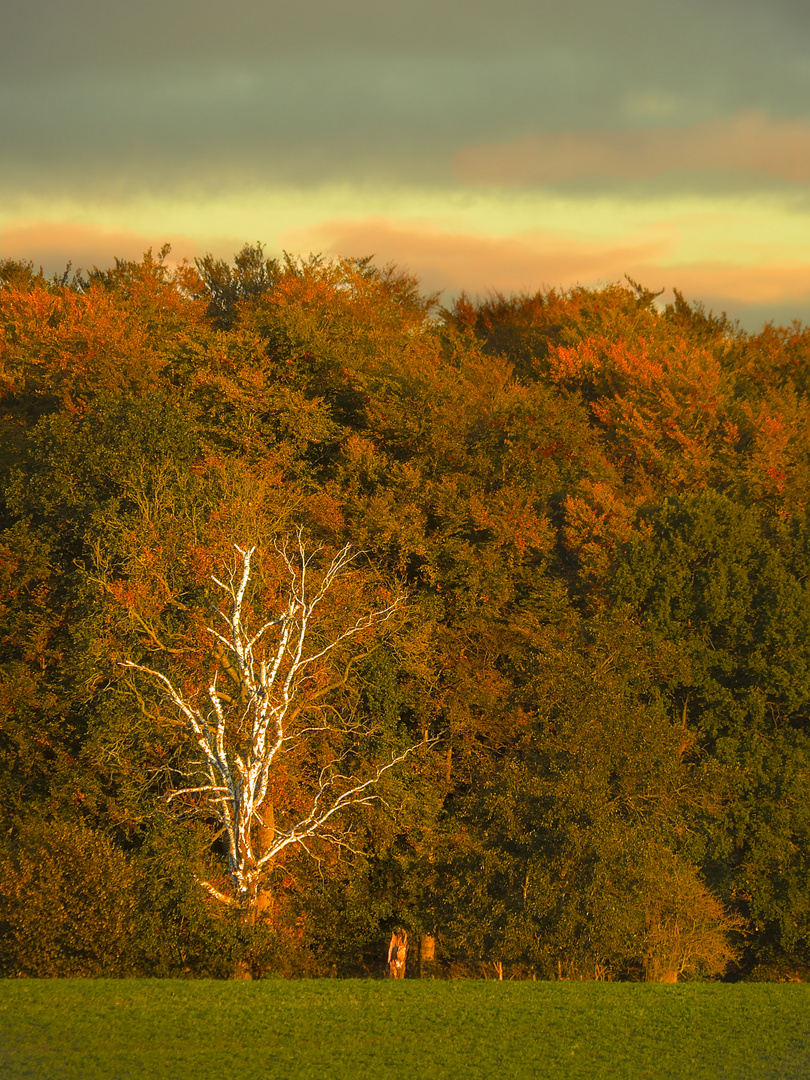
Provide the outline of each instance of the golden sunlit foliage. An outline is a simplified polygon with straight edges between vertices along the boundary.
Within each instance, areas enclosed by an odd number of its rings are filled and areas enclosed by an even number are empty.
[[[802,969],[810,960],[810,810],[806,794],[810,755],[809,343],[799,325],[748,335],[677,296],[665,309],[639,284],[458,301],[444,310],[409,276],[366,260],[266,259],[260,244],[246,246],[231,265],[210,257],[171,269],[167,253],[51,282],[22,263],[0,266],[0,461],[4,494],[0,541],[0,803],[9,827],[0,842],[0,961],[6,974],[311,974],[372,972],[394,928],[435,942],[440,972],[497,963],[517,977],[693,978]],[[182,700],[199,699],[212,673],[236,694],[233,672],[206,632],[219,597],[211,577],[233,561],[233,545],[257,549],[246,610],[253,616],[283,608],[284,579],[273,553],[298,528],[327,564],[347,544],[364,554],[322,606],[324,642],[351,612],[406,599],[335,684],[315,679],[301,691],[306,723],[320,733],[339,715],[348,777],[416,742],[427,746],[383,778],[380,804],[349,813],[350,844],[281,851],[268,867],[266,902],[252,921],[216,901],[226,877],[225,848],[202,794],[171,800],[194,764],[178,712],[125,660],[166,677]],[[279,835],[296,819],[337,741],[319,734],[308,750],[290,748],[272,777],[271,814],[245,827]],[[115,883],[115,898],[90,875],[70,881],[63,848]],[[81,929],[80,913],[111,930],[97,950]],[[52,932],[36,945],[31,912],[51,920]]]

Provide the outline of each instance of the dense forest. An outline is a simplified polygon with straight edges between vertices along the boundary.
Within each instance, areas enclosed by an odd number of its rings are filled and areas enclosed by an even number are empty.
[[[229,263],[210,257],[174,268],[160,255],[48,280],[28,262],[0,262],[0,573],[0,971],[7,976],[280,976],[380,974],[393,929],[429,945],[408,974],[518,978],[803,978],[810,964],[810,407],[810,329],[768,325],[755,336],[677,296],[666,308],[638,283],[439,303],[407,275],[368,260],[272,259],[250,244]],[[210,785],[189,715],[212,732],[218,709],[234,708],[229,754],[246,755],[246,716],[263,698],[231,656],[223,601],[253,547],[244,613],[272,637],[295,621],[283,608],[304,567],[323,590],[309,630],[316,654],[288,712],[296,737],[283,736],[240,839],[254,854],[252,885],[238,884],[220,787]],[[371,784],[316,829],[296,833],[320,799],[327,785]]]

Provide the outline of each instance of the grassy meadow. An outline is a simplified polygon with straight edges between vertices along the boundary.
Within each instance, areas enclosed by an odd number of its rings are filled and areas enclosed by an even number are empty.
[[[810,986],[775,984],[659,984],[338,981],[332,980],[239,982],[128,980],[13,980],[0,984],[0,1078],[51,1080],[115,1080],[121,1078],[213,1080],[267,1078],[337,1080],[410,1077],[589,1078],[723,1078],[727,1080],[810,1077]]]

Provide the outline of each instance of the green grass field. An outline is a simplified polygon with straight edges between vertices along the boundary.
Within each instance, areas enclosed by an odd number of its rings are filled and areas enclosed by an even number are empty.
[[[810,1078],[810,985],[754,984],[645,984],[494,982],[277,981],[247,982],[112,980],[11,981],[0,982],[0,1078],[111,1080],[118,1078],[217,1080],[260,1078],[336,1080],[390,1080],[402,1077],[590,1078],[625,1077],[631,1080],[678,1078]]]

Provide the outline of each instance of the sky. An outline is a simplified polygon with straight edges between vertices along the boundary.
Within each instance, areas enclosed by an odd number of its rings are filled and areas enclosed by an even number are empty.
[[[810,320],[810,3],[795,0],[396,0],[0,0],[0,258],[28,259],[48,271],[104,265],[171,243],[173,260],[212,254],[228,259],[247,242],[262,241],[267,254],[373,256],[379,264],[395,263],[447,300],[463,290],[474,296],[635,280],[670,300],[673,288],[755,331],[766,321]]]

